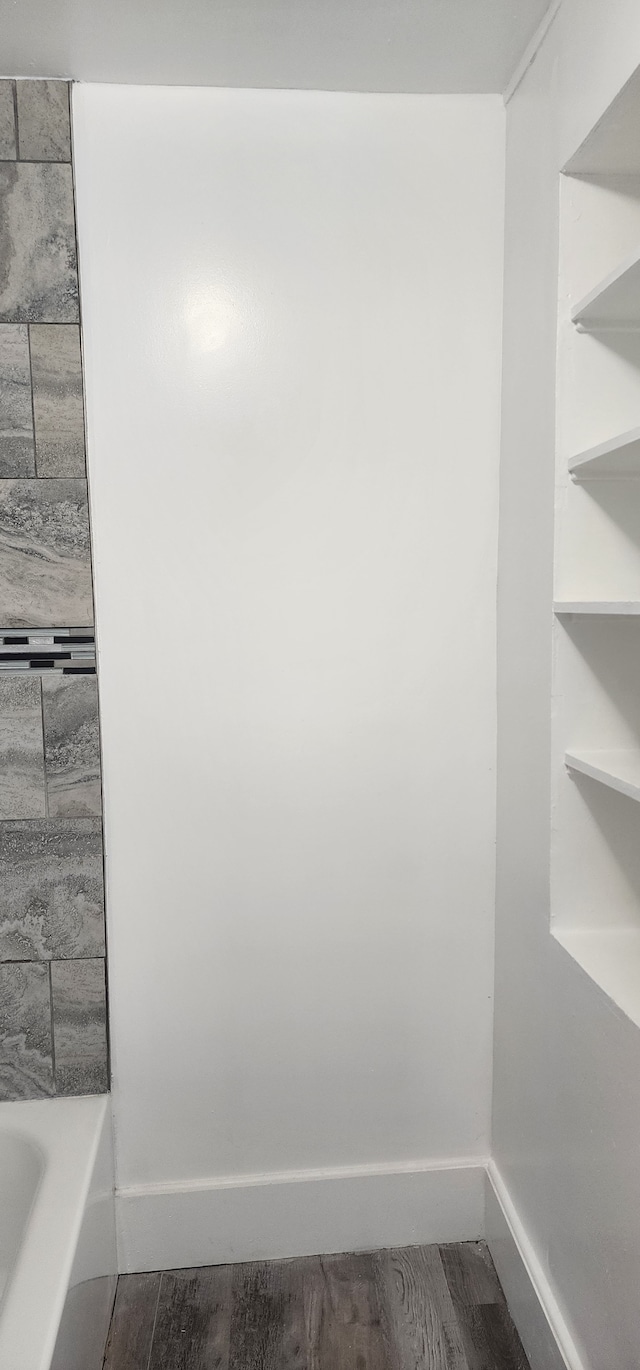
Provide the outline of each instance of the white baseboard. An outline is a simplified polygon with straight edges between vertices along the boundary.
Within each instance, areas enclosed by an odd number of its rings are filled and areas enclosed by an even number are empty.
[[[490,1160],[487,1166],[486,1181],[485,1235],[511,1313],[525,1349],[532,1370],[589,1370],[582,1358],[542,1264],[520,1219],[506,1186],[494,1161]]]
[[[587,1370],[548,1278],[493,1160],[471,1159],[252,1175],[175,1184],[120,1188],[115,1192],[120,1273],[178,1268],[420,1244],[473,1240],[485,1235],[532,1370]]]
[[[462,1161],[355,1167],[341,1169],[252,1175],[183,1184],[117,1189],[116,1204],[120,1273],[125,1273],[418,1244],[478,1239],[484,1230],[485,1161],[477,1158]]]

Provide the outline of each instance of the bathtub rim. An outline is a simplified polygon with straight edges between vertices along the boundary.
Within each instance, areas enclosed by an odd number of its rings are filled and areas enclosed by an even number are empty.
[[[26,1233],[36,1201],[40,1192],[47,1164],[46,1154],[41,1144],[23,1128],[0,1127],[0,1136],[25,1144],[29,1152],[36,1157],[38,1164],[38,1171],[29,1206],[25,1218],[24,1229]],[[2,1318],[3,1309],[6,1305],[9,1297],[14,1274],[22,1247],[21,1245],[15,1253],[8,1269],[5,1281],[0,1289],[0,1323]]]
[[[110,1127],[110,1095],[102,1095],[0,1103],[0,1130],[33,1143],[44,1154],[45,1165],[26,1226],[24,1238],[12,1271],[5,1302],[0,1315],[0,1363],[30,1370],[49,1370],[72,1276],[73,1266],[100,1144],[105,1127]]]

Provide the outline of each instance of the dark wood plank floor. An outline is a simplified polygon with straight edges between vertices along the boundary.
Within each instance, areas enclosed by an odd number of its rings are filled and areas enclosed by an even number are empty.
[[[528,1363],[511,1319],[486,1244],[479,1242],[375,1252],[120,1276],[105,1361],[105,1370],[528,1370]]]

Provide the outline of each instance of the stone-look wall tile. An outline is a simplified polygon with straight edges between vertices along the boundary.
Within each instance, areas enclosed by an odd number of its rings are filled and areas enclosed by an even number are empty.
[[[100,767],[97,682],[95,676],[69,676],[56,671],[42,677],[46,782],[49,816],[99,815],[101,811]]]
[[[10,675],[0,675],[0,820],[45,817],[45,793],[42,714],[40,678],[22,672]]]
[[[63,1095],[86,1093],[100,1093],[108,1089],[105,970],[104,960],[80,960],[67,962],[53,962],[51,968],[53,1025],[56,1093]]]
[[[92,626],[93,619],[89,534],[86,481],[74,480],[0,480],[0,624],[5,627],[46,627],[53,624],[80,627]]]
[[[0,824],[0,961],[29,961],[104,955],[104,908],[101,821],[92,818],[10,822]]]
[[[30,1099],[53,1094],[53,1084],[49,969],[47,965],[23,964],[19,965],[0,965],[0,1100]]]
[[[85,473],[84,418],[80,339],[78,325],[31,325],[30,330],[37,473],[39,477],[83,477]]]
[[[18,80],[16,84],[18,123],[18,146],[20,159],[37,162],[70,162],[71,156],[69,95],[68,83],[60,80]]]
[[[0,80],[0,160],[14,160],[17,154],[13,84],[12,80]]]
[[[84,425],[68,82],[0,81],[0,625],[16,629],[93,626],[93,613],[84,439]],[[96,679],[92,676],[36,675],[0,675],[0,1099],[101,1092],[108,1089],[100,770]]]
[[[0,478],[35,476],[35,469],[30,360],[28,330],[26,325],[16,324],[0,324]]]
[[[0,162],[0,322],[77,322],[79,317],[74,212],[71,169],[69,164]]]

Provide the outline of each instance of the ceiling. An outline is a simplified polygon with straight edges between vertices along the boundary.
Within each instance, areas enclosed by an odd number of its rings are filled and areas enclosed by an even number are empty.
[[[429,93],[502,92],[548,5],[550,0],[0,0],[1,76],[62,76],[90,81]]]

